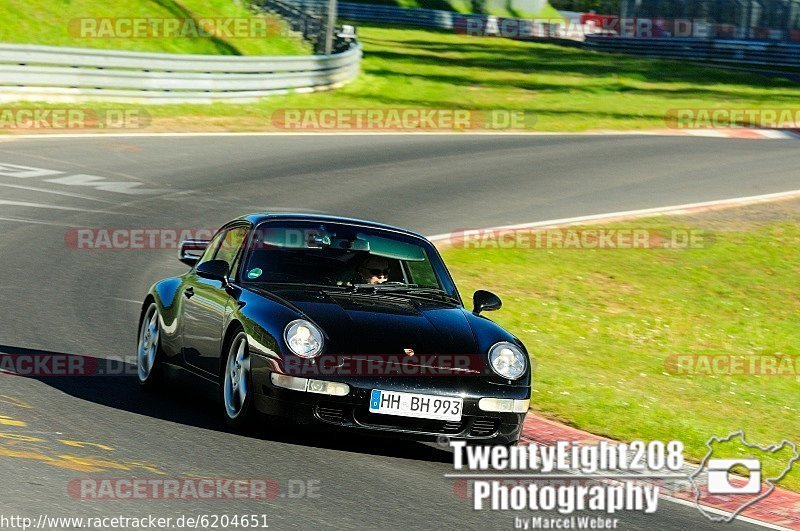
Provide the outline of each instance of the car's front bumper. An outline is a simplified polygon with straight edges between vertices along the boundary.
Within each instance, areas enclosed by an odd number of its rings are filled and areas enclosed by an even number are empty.
[[[255,406],[262,413],[290,418],[302,423],[319,423],[336,429],[369,431],[374,433],[422,441],[437,441],[444,437],[496,444],[508,444],[516,442],[520,436],[525,413],[507,413],[483,411],[477,406],[480,399],[486,397],[526,400],[530,398],[530,386],[493,385],[467,377],[412,378],[408,377],[352,377],[328,378],[349,385],[351,391],[345,396],[335,396],[287,389],[275,386],[270,379],[271,369],[268,364],[260,364],[254,358],[253,377]],[[371,413],[368,408],[372,389],[464,398],[461,421],[433,420]]]

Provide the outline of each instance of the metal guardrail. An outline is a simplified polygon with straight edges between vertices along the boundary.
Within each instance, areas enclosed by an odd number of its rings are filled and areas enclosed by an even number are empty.
[[[586,35],[584,43],[569,39],[557,32],[552,33],[550,27],[533,24],[531,34],[515,34],[510,38],[552,42],[599,51],[624,53],[671,59],[680,59],[748,67],[773,68],[800,68],[800,44],[783,42],[743,40],[680,38],[655,38],[649,39]],[[477,35],[486,27],[489,19],[502,22],[503,18],[484,15],[468,15],[447,11],[398,7],[383,5],[339,2],[339,19],[446,30],[469,34],[469,28],[478,28]],[[310,13],[323,8],[326,0],[284,0]]]
[[[328,12],[329,4],[328,0],[304,0],[297,2],[290,0],[251,0],[253,5],[267,12],[271,12],[283,18],[292,30],[303,35],[304,39],[312,44],[316,53],[325,53],[328,26],[330,20],[335,21],[335,16],[329,19]],[[332,53],[342,52],[349,49],[352,37],[341,34],[342,28],[336,27],[334,21],[334,26],[331,32],[332,40]]]
[[[252,101],[265,96],[292,91],[308,91],[336,87],[353,79],[358,75],[362,53],[359,44],[353,43],[351,48],[338,54],[307,56],[221,56],[145,53],[31,45],[0,44],[0,101],[25,100],[66,100],[85,99],[158,103],[206,103],[218,100],[233,101]]]
[[[408,8],[386,5],[338,2],[338,17],[343,20],[358,22],[372,22],[382,24],[444,30],[471,35],[491,34],[490,27],[498,28],[498,36],[522,40],[540,40],[560,42],[573,46],[568,40],[576,40],[570,35],[562,35],[560,30],[554,25],[549,24],[547,20],[520,19],[477,14],[464,14],[450,11],[418,8]],[[308,13],[322,14],[327,4],[327,0],[284,0]]]
[[[584,44],[586,48],[599,51],[624,53],[669,59],[677,59],[747,66],[791,68],[800,68],[800,44],[769,41],[735,40],[680,38],[666,38],[652,39],[587,36]]]
[[[361,21],[436,29],[442,29],[449,30],[454,28],[454,22],[456,18],[464,16],[454,12],[439,10],[416,8],[407,8],[385,5],[338,2],[338,18],[350,21]],[[285,1],[307,13],[322,16],[326,9],[327,0],[285,0]]]
[[[418,27],[448,30],[454,29],[458,24],[457,20],[466,18],[463,14],[448,11],[417,8],[406,8],[391,6],[351,3],[338,3],[339,17],[346,20],[375,22],[387,24],[397,24]],[[469,15],[481,18],[486,18],[482,15]]]
[[[267,12],[271,12],[283,18],[291,29],[296,32],[301,34],[305,40],[311,43],[314,48],[315,53],[324,53],[326,32],[327,28],[327,19],[323,16],[317,16],[313,13],[307,12],[299,6],[289,2],[284,2],[280,0],[254,0],[253,5]],[[336,45],[333,50],[336,51]]]

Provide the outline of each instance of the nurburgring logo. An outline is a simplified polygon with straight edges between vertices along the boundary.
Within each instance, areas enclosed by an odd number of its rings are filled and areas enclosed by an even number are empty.
[[[713,436],[705,444],[709,450],[695,472],[688,476],[695,493],[694,502],[698,510],[711,521],[729,523],[747,508],[771,495],[776,488],[776,483],[780,481],[792,470],[794,463],[800,460],[800,455],[796,444],[785,439],[778,444],[763,446],[747,441],[743,430],[738,430],[723,438]],[[769,488],[762,492],[763,488],[761,484],[764,473],[761,460],[752,458],[719,459],[710,457],[715,453],[714,444],[719,445],[733,441],[737,436],[742,446],[762,452],[775,453],[787,447],[791,449],[794,455],[788,462],[783,470],[777,476],[763,478]],[[738,508],[727,516],[714,516],[700,502],[702,491],[697,479],[705,468],[707,475],[707,492],[712,495],[739,496],[749,496]],[[746,469],[749,475],[748,479],[732,476],[732,472],[736,467]]]

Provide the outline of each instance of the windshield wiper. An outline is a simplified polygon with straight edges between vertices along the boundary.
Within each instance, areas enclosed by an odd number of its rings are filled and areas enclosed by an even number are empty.
[[[273,287],[292,287],[324,290],[339,291],[349,290],[353,287],[342,285],[335,285],[318,283],[292,282],[251,282],[249,283]]]
[[[353,292],[370,291],[377,293],[399,293],[409,295],[435,296],[460,305],[459,300],[439,288],[425,287],[413,284],[391,283],[385,283],[383,284],[357,284],[353,286]]]

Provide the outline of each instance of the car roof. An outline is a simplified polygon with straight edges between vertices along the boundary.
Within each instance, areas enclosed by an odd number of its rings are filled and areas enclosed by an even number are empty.
[[[336,216],[305,213],[300,213],[283,212],[279,213],[255,213],[243,216],[234,221],[244,220],[256,225],[266,221],[302,221],[335,223],[356,225],[370,228],[386,230],[427,240],[423,235],[404,229],[398,227],[360,219]]]

